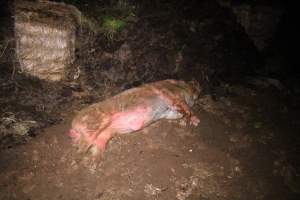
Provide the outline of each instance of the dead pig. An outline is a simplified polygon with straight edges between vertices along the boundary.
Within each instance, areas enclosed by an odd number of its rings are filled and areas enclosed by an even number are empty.
[[[119,94],[101,102],[90,105],[79,112],[72,121],[72,126],[69,135],[72,139],[74,144],[78,145],[81,152],[86,152],[90,149],[93,154],[94,158],[98,157],[102,157],[106,144],[114,135],[118,134],[129,133],[140,130],[152,123],[160,119],[178,119],[183,117],[187,120],[189,120],[192,125],[197,126],[199,122],[199,120],[193,113],[189,107],[192,107],[200,92],[200,88],[198,83],[194,81],[188,83],[178,80],[164,80],[152,83],[151,83],[135,88],[127,90]]]

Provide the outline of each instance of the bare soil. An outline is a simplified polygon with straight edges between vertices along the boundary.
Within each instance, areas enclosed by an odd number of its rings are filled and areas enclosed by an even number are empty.
[[[116,137],[111,140],[105,153],[105,157],[99,165],[90,162],[88,155],[78,155],[66,133],[70,126],[70,121],[73,115],[81,106],[74,106],[67,112],[63,112],[64,119],[61,123],[47,128],[40,134],[26,144],[3,150],[0,155],[0,199],[99,199],[103,200],[116,199],[177,199],[181,200],[206,199],[295,199],[299,196],[299,180],[296,161],[299,150],[295,147],[299,144],[296,134],[299,127],[299,119],[291,116],[296,115],[297,107],[291,110],[293,104],[287,105],[273,94],[240,87],[235,87],[239,95],[232,97],[223,97],[215,101],[208,95],[202,97],[194,109],[202,122],[195,128],[187,126],[179,120],[172,121],[162,120],[136,133],[121,135]]]

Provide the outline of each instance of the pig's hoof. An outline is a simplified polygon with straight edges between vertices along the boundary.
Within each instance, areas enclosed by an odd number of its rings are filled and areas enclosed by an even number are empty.
[[[81,162],[84,167],[88,168],[90,172],[94,173],[97,169],[98,168],[100,167],[101,163],[102,162],[97,162],[94,160],[89,156],[86,156],[82,158]]]
[[[81,146],[78,146],[77,150],[77,154],[84,155],[82,154],[86,154],[86,151],[83,149],[86,149]]]
[[[80,154],[86,154],[92,146],[92,144],[82,140],[81,141],[78,146],[78,151],[76,151]]]
[[[81,162],[85,167],[89,169],[90,172],[95,173],[96,170],[100,167],[101,167],[103,157],[101,153],[97,150],[95,146],[92,146],[86,154],[82,155],[81,156]]]
[[[99,149],[96,145],[94,145],[89,149],[89,153],[91,154],[91,160],[95,163],[99,163],[103,160],[104,156],[104,152]]]
[[[195,126],[197,126],[200,122],[199,118],[195,117],[197,116],[192,116],[190,120],[190,123]]]

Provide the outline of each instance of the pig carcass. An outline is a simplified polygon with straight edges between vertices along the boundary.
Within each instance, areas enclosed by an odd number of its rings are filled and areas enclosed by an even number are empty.
[[[100,102],[91,105],[83,109],[77,113],[72,122],[72,126],[69,132],[69,135],[72,139],[74,144],[78,145],[80,152],[86,152],[90,149],[94,157],[102,157],[107,143],[113,137],[117,134],[131,133],[142,129],[147,126],[161,119],[179,119],[183,117],[193,125],[197,127],[199,120],[193,113],[191,109],[199,95],[201,89],[199,85],[196,81],[186,82],[179,80],[164,80],[143,85],[139,87],[127,90],[117,95]]]

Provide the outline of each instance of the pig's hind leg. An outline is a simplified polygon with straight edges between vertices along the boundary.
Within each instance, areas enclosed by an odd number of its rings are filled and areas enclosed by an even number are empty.
[[[100,134],[94,139],[93,143],[90,148],[89,151],[92,155],[92,160],[95,162],[99,161],[104,157],[104,153],[106,146],[108,142],[111,138],[113,134],[113,132],[110,127],[109,125],[108,127],[103,130],[102,130],[101,134]]]
[[[79,152],[86,153],[94,146],[95,146],[95,143],[99,135],[101,135],[111,124],[111,119],[108,115],[107,117],[103,117],[102,121],[101,126],[99,126],[96,130],[92,130],[88,132],[90,133],[85,134],[83,138],[80,140],[79,147]]]

